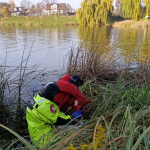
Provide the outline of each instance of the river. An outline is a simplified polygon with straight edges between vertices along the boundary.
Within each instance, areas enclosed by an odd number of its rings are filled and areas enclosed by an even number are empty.
[[[149,62],[150,36],[150,29],[147,28],[143,29],[118,28],[104,27],[68,27],[32,27],[28,27],[0,26],[0,66],[6,66],[11,70],[15,69],[19,71],[13,75],[20,75],[20,65],[22,61],[22,67],[26,70],[32,69],[33,72],[42,71],[40,74],[42,76],[35,81],[31,84],[30,83],[30,88],[38,85],[44,82],[45,83],[49,81],[57,81],[64,72],[67,66],[68,54],[72,47],[78,47],[79,43],[84,43],[84,45],[97,45],[105,47],[103,53],[114,52],[115,50],[114,56],[117,61],[126,64],[130,61],[130,65],[135,66],[139,62]],[[35,85],[36,82],[40,82],[38,83]]]

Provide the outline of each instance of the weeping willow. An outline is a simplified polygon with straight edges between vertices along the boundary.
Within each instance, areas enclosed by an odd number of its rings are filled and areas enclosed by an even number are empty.
[[[138,21],[140,18],[140,14],[141,4],[141,0],[121,0],[122,12],[122,16],[125,18],[130,19],[134,19]]]
[[[98,23],[102,22],[106,24],[109,19],[110,15],[110,13],[113,9],[113,5],[112,4],[113,0],[84,0],[81,4],[81,8],[78,9],[76,13],[77,15],[77,17],[79,24],[85,24],[83,25],[88,24],[92,25],[95,24],[100,24]]]
[[[150,0],[143,0],[143,2],[146,7],[146,16],[150,16]]]
[[[137,21],[140,19],[140,12],[141,4],[141,0],[134,0],[134,4],[133,17],[131,17]]]
[[[133,10],[133,0],[121,0],[122,10],[122,16],[125,18],[132,18]]]

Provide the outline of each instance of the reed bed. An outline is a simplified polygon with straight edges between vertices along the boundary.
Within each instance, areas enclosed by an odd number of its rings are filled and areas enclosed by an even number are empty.
[[[94,78],[97,80],[98,78],[103,76],[104,81],[111,73],[111,75],[117,73],[117,64],[115,58],[113,58],[114,52],[112,53],[107,52],[107,48],[100,45],[100,44],[95,46],[85,47],[83,42],[80,47],[73,48],[73,46],[69,54],[69,59],[67,71],[67,74],[71,74],[72,75],[76,73],[80,74],[81,77],[85,79],[85,80]],[[115,75],[111,77],[115,80]]]
[[[28,91],[27,89],[24,93],[24,88],[28,86],[37,75],[39,72],[36,71],[37,67],[36,65],[32,68],[29,70],[27,67],[28,62],[32,48],[32,45],[31,48],[26,58],[25,58],[24,54],[24,50],[23,49],[22,59],[20,65],[16,67],[8,67],[7,64],[7,56],[8,54],[6,52],[6,56],[5,61],[1,63],[0,68],[0,122],[2,126],[6,126],[15,132],[23,136],[28,134],[27,124],[25,115],[26,115],[26,108],[29,102],[25,100],[31,100],[33,93],[33,91]],[[14,137],[15,136],[8,131],[3,128],[0,128],[0,148],[5,149],[6,146],[13,141]]]
[[[115,27],[123,28],[123,27],[138,28],[145,28],[150,26],[150,25],[149,21],[148,23],[146,19],[142,19],[142,20],[135,22],[137,21],[131,20],[127,20],[118,22],[114,22],[112,26]]]
[[[118,56],[116,50],[115,45],[109,46],[103,45],[103,41],[100,41],[100,43],[96,45],[85,45],[84,40],[79,47],[72,47],[71,50],[68,55],[69,55],[69,59],[67,68],[66,73],[72,75],[77,73],[78,74],[85,80],[93,80],[94,82],[103,83],[116,83],[120,77],[121,76],[123,76],[124,80],[124,82],[130,82],[130,79],[134,79],[133,80],[135,84],[149,83],[150,79],[149,77],[150,71],[150,67],[149,58],[148,54],[141,62],[141,59],[139,55],[138,56],[139,58],[134,59],[137,61],[133,68],[132,56],[122,56],[125,58],[121,58],[121,56]],[[121,59],[128,60],[124,63],[121,62]]]

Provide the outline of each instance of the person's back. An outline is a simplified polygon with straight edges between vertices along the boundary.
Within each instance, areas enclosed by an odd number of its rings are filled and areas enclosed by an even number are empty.
[[[48,86],[50,87],[44,89],[43,92],[36,95],[34,97],[35,104],[32,106],[27,107],[26,119],[27,119],[28,124],[28,128],[31,139],[34,144],[35,144],[38,142],[39,142],[38,145],[36,146],[40,147],[44,144],[45,144],[48,139],[50,139],[50,137],[54,135],[54,134],[55,133],[50,131],[54,130],[57,125],[63,125],[67,123],[71,120],[71,117],[68,115],[67,117],[64,113],[60,112],[59,108],[54,100],[54,98],[59,91],[60,90],[58,86],[55,84],[50,83]],[[42,139],[43,140],[38,141],[40,140],[38,139]]]
[[[55,96],[55,101],[56,101],[60,104],[59,107],[61,111],[66,112],[67,108],[71,105],[75,112],[76,111],[77,111],[81,109],[88,104],[88,99],[84,96],[83,95],[78,89],[78,86],[80,86],[84,83],[83,82],[78,75],[73,75],[72,77],[68,75],[64,76],[66,77],[60,78],[62,79],[58,81],[57,84],[59,86],[60,90],[59,94],[57,94],[56,98]]]
[[[52,127],[50,127],[50,125],[54,127],[53,128],[55,127],[54,122],[53,122],[48,118],[52,118],[53,116],[52,112],[48,113],[49,116],[46,115],[45,112],[48,112],[50,108],[49,107],[50,105],[54,105],[54,103],[53,103],[48,100],[41,97],[37,94],[36,97],[38,98],[35,98],[40,100],[38,101],[36,101],[35,106],[34,104],[33,109],[27,108],[27,112],[26,116],[28,123],[28,127],[30,135],[30,137],[34,143],[38,142],[38,141],[41,137],[46,135],[50,132],[52,131]],[[44,140],[40,141],[38,145],[39,147],[43,145],[44,141],[50,138],[53,134],[52,132],[48,137],[47,135],[45,139],[44,137]],[[39,102],[42,100],[44,100],[43,102]],[[57,108],[55,105],[55,109]],[[58,111],[57,109],[56,111]]]

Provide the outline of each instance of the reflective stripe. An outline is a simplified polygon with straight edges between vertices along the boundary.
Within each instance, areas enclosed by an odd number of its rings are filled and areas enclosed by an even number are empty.
[[[77,106],[78,105],[78,101],[76,100],[74,104],[74,106]]]
[[[42,99],[38,101],[39,104],[45,101],[45,99]]]
[[[45,88],[50,84],[54,84],[54,82],[50,82],[46,84],[45,87]]]

